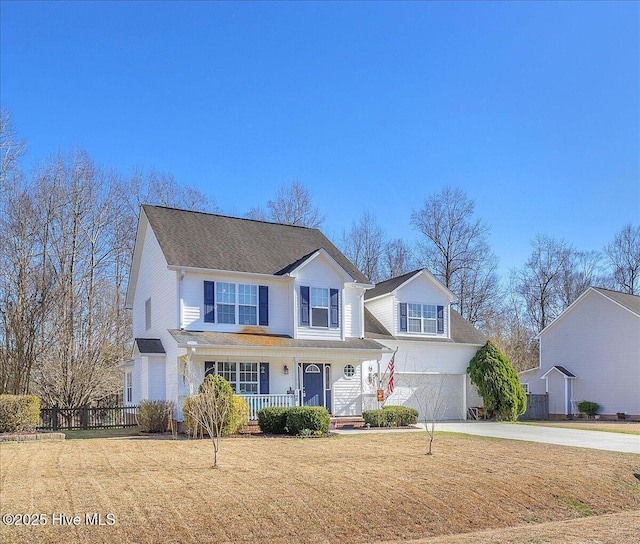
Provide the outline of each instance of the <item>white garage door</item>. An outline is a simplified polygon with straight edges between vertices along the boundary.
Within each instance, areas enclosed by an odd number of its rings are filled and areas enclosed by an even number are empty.
[[[394,391],[388,398],[386,405],[402,405],[418,410],[420,421],[430,421],[434,412],[437,420],[457,420],[464,419],[464,400],[463,375],[433,374],[406,374],[396,373]]]

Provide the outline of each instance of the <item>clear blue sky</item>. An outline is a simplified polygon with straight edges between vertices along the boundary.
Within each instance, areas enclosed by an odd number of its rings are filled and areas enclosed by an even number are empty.
[[[523,264],[537,231],[567,239],[581,249],[600,249],[625,222],[640,222],[640,8],[639,2],[280,2],[23,2],[3,0],[0,4],[1,32],[0,97],[29,146],[28,163],[80,145],[99,163],[126,175],[138,166],[172,173],[178,181],[195,185],[214,196],[223,213],[241,215],[250,208],[264,204],[282,183],[297,179],[310,189],[326,218],[323,230],[334,239],[366,210],[372,211],[391,236],[415,240],[408,218],[428,194],[448,185],[464,189],[477,203],[477,214],[492,226],[491,244],[505,270]]]

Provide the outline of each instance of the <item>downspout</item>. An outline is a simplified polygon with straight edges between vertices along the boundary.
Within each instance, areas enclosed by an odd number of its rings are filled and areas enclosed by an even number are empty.
[[[179,314],[178,319],[179,329],[184,331],[184,309],[182,293],[182,283],[185,276],[185,270],[181,268],[180,272],[180,276],[178,284],[178,310]]]

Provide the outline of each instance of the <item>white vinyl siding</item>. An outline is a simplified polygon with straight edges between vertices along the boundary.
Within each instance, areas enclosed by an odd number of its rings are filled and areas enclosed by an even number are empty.
[[[540,352],[541,368],[537,373],[526,373],[526,379],[530,384],[532,393],[543,392],[545,381],[539,378],[553,366],[560,365],[575,375],[572,396],[575,401],[589,400],[597,402],[600,406],[599,414],[615,415],[617,411],[640,416],[640,317],[625,309],[593,289],[553,323],[540,337]],[[549,413],[556,413],[563,408],[564,388],[554,386],[553,391],[549,390]],[[557,393],[560,399],[552,399],[552,393]]]

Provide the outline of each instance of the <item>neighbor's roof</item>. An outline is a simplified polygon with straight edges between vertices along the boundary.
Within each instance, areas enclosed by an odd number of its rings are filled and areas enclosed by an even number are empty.
[[[487,339],[483,334],[474,327],[472,323],[462,317],[457,311],[450,309],[450,314],[451,338],[433,337],[426,336],[422,337],[416,336],[393,336],[373,315],[366,307],[365,310],[365,337],[368,338],[386,341],[393,340],[404,340],[419,341],[441,343],[451,343],[481,345],[485,343]]]
[[[336,247],[320,230],[308,228],[183,210],[143,204],[144,210],[169,266],[232,271],[272,275],[283,275],[292,270],[320,249],[324,249],[355,281],[365,283],[370,282]]]
[[[258,331],[242,333],[233,333],[206,331],[188,331],[172,329],[168,331],[179,345],[185,345],[195,342],[195,347],[215,346],[222,347],[273,348],[298,349],[345,350],[368,351],[373,350],[378,351],[387,349],[373,339],[348,338],[344,340],[310,340],[294,339],[290,336],[282,335],[263,334]]]
[[[166,353],[162,343],[160,339],[142,338],[135,338],[135,344],[138,350],[142,354],[164,354]]]
[[[576,376],[571,372],[564,367],[560,365],[555,365],[542,375],[541,378],[542,379],[546,378],[548,374],[555,370],[559,372],[568,378],[575,378]]]
[[[620,292],[598,287],[594,287],[593,289],[610,299],[636,314],[640,316],[640,296]]]

